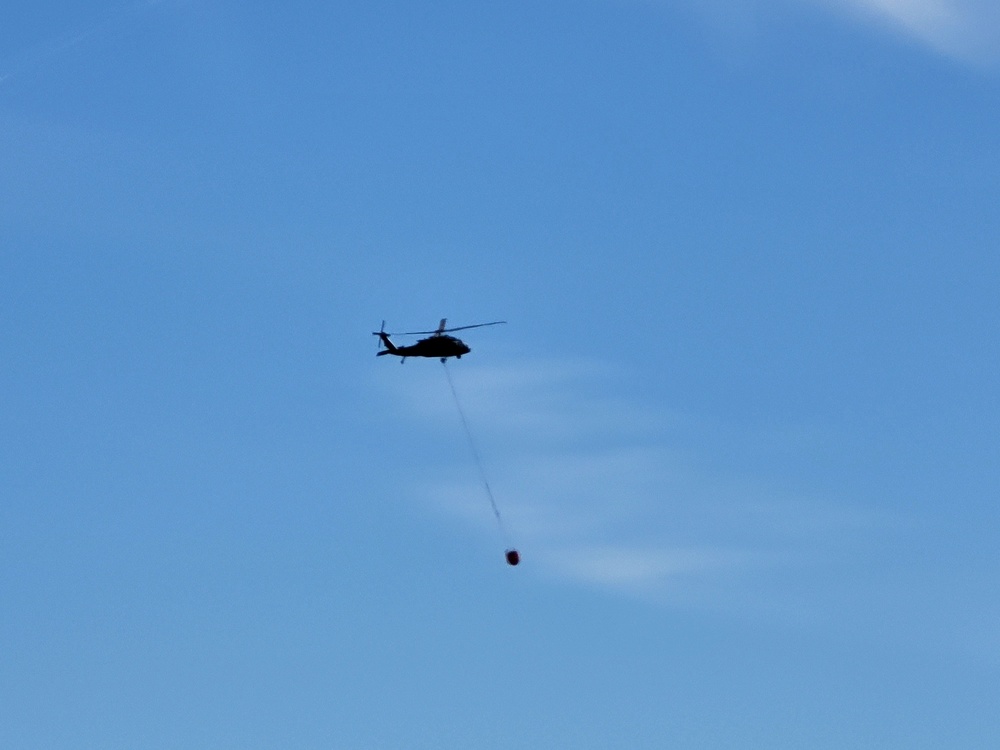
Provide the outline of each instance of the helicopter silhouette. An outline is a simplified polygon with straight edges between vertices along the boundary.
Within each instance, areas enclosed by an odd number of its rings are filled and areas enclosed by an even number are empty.
[[[460,358],[471,351],[470,347],[456,337],[446,334],[455,331],[507,323],[505,320],[450,328],[446,328],[446,319],[441,319],[438,328],[433,331],[390,333],[384,331],[385,320],[379,331],[371,334],[379,337],[379,350],[376,356],[393,355],[401,357],[401,364],[409,357],[439,358],[443,364],[449,357]],[[390,340],[389,335],[423,335],[431,334],[409,346],[397,346]],[[384,343],[385,349],[381,348]]]

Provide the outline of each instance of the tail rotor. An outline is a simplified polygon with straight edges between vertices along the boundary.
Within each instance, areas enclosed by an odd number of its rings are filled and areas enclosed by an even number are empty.
[[[390,354],[395,354],[405,358],[405,355],[399,354],[399,350],[394,345],[389,338],[390,334],[384,330],[385,322],[383,320],[380,329],[378,332],[372,332],[372,334],[378,337],[378,340],[376,356],[382,356]]]

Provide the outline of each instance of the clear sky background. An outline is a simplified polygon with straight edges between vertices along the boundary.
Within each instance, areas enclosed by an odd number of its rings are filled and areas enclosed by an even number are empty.
[[[0,746],[25,750],[167,748],[575,748],[993,748],[1000,733],[999,372],[1000,360],[1000,10],[994,0],[799,0],[276,3],[195,0],[63,3],[18,1],[4,11],[0,39]],[[449,365],[505,522],[498,530],[438,361],[376,358],[372,330],[432,329],[443,316],[456,326],[506,318],[508,325],[463,332],[472,354]],[[503,564],[508,543],[522,550],[521,567]]]

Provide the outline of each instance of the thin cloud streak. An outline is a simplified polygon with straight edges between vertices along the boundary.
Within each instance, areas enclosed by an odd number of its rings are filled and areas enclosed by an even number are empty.
[[[823,4],[859,19],[873,21],[898,29],[945,55],[978,63],[994,63],[1000,60],[1000,5],[992,1],[974,0],[821,0]]]
[[[862,25],[872,26],[905,36],[945,56],[978,66],[990,66],[1000,63],[1000,4],[992,0],[705,0],[650,0],[690,11],[731,42],[755,36],[756,31],[769,23],[769,19],[792,12],[793,7],[806,7]]]
[[[546,577],[647,598],[681,591],[697,594],[699,587],[718,591],[721,583],[761,574],[768,568],[837,555],[856,538],[885,525],[887,520],[836,503],[772,488],[760,477],[713,477],[696,468],[696,457],[684,444],[685,419],[662,410],[599,394],[625,375],[600,364],[545,362],[496,368],[467,364],[455,365],[454,378],[473,429],[482,445],[493,489],[510,532]],[[473,470],[448,470],[449,480],[429,479],[422,494],[428,504],[487,534],[495,527]],[[433,368],[422,368],[405,379],[393,378],[410,413],[445,430],[458,429],[453,405],[439,395],[443,388]],[[518,425],[533,425],[533,430],[517,431]]]
[[[650,603],[765,625],[820,630],[841,638],[876,640],[997,661],[997,640],[986,635],[991,607],[975,583],[942,578],[927,545],[934,546],[933,519],[860,504],[829,487],[812,487],[790,478],[805,475],[836,439],[814,425],[768,425],[759,434],[711,423],[658,406],[620,397],[630,380],[626,372],[596,363],[545,361],[495,367],[465,361],[449,365],[480,448],[504,522],[504,540],[522,551],[521,575]],[[494,542],[498,529],[470,456],[457,444],[462,430],[438,363],[416,363],[408,368],[380,368],[380,377],[408,437],[438,432],[429,445],[451,443],[456,452],[407,469],[411,499]],[[597,402],[607,405],[605,422],[578,418]],[[531,423],[542,428],[518,433],[517,426]],[[631,414],[643,417],[640,426],[630,424]]]
[[[167,2],[167,0],[142,0],[141,2],[126,4],[113,10],[103,18],[55,37],[25,52],[5,65],[7,69],[0,77],[0,84],[24,73],[38,69],[51,61],[80,48],[97,38],[131,21],[150,9]]]
[[[638,596],[674,593],[681,583],[690,583],[704,577],[744,568],[754,562],[746,553],[721,549],[699,548],[644,549],[631,546],[595,546],[561,549],[542,553],[548,568],[562,577],[590,585],[603,586],[616,591],[626,591]]]

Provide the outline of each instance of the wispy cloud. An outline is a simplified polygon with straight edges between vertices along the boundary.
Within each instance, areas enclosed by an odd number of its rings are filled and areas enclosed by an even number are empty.
[[[132,22],[141,14],[168,0],[141,0],[135,2],[124,4],[112,9],[102,17],[84,25],[55,36],[32,48],[22,51],[18,57],[3,61],[6,70],[0,77],[0,84],[25,72],[35,70],[50,62],[84,46],[95,39],[127,23]]]
[[[845,450],[845,436],[826,434],[818,426],[790,425],[757,429],[722,425],[629,394],[630,373],[598,362],[546,360],[491,367],[473,361],[448,364],[479,447],[509,538],[522,552],[522,574],[669,606],[770,623],[963,652],[996,664],[1000,650],[990,627],[997,609],[989,572],[972,550],[967,565],[950,562],[938,533],[948,518],[915,510],[911,516],[861,503],[810,471],[828,449]],[[452,439],[457,452],[430,466],[412,497],[487,539],[498,531],[470,453],[459,445],[463,432],[440,364],[433,361],[379,369],[385,386],[405,408],[396,410],[411,435],[441,430],[438,445]]]
[[[830,7],[859,19],[874,21],[903,32],[944,54],[973,61],[991,63],[1000,61],[1000,5],[993,0],[819,0]]]
[[[726,585],[741,585],[779,566],[792,566],[839,553],[837,548],[883,523],[871,513],[807,493],[778,489],[765,478],[738,472],[715,474],[699,467],[706,459],[688,446],[694,419],[617,395],[628,376],[600,363],[546,361],[496,368],[463,363],[448,365],[487,463],[490,480],[513,541],[522,547],[526,561],[548,577],[641,597],[698,600]],[[405,378],[392,377],[402,399],[427,427],[433,424],[457,432],[461,429],[439,364],[412,368]],[[473,468],[463,471],[458,463],[448,471],[449,481],[428,480],[424,494],[427,503],[487,533],[494,522]]]
[[[795,8],[809,7],[836,17],[903,35],[941,54],[978,65],[1000,64],[1000,4],[993,0],[650,0],[665,5],[685,8],[695,13],[728,38],[740,38],[752,36],[755,30]]]
[[[711,576],[731,574],[735,570],[757,565],[761,562],[743,552],[723,549],[717,550],[709,548],[656,547],[644,548],[626,545],[618,546],[593,546],[569,547],[541,552],[543,561],[554,574],[572,580],[647,597],[676,594],[682,586],[690,587]]]

